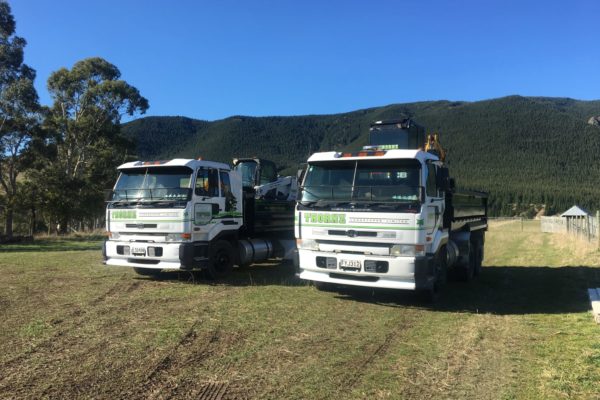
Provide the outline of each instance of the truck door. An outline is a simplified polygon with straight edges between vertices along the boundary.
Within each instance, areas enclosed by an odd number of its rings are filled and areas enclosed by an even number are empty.
[[[438,167],[432,162],[427,162],[427,169],[426,194],[426,213],[424,226],[425,226],[427,235],[431,235],[435,232],[437,228],[441,228],[443,221],[444,202],[443,193],[437,185],[437,181],[436,176]]]
[[[196,179],[194,191],[194,232],[199,232],[202,226],[206,227],[208,223],[218,217],[219,213],[225,210],[225,200],[220,196],[219,183],[219,174],[217,169],[202,167],[198,169]]]

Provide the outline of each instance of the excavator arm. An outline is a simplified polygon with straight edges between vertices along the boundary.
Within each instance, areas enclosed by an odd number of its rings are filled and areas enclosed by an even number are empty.
[[[428,134],[425,147],[425,151],[434,154],[438,156],[442,162],[445,162],[446,155],[446,151],[442,147],[439,141],[439,137],[438,133]]]

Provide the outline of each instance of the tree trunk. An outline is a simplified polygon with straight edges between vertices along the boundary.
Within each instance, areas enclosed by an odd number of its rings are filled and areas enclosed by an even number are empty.
[[[33,237],[35,233],[36,223],[36,211],[35,207],[32,207],[31,209],[31,213],[30,232],[30,236]]]
[[[61,220],[59,224],[59,227],[57,227],[57,232],[59,235],[63,235],[67,234],[68,230],[68,219],[64,218],[66,219]]]
[[[13,221],[14,213],[13,208],[9,206],[5,211],[5,232],[4,232],[8,239],[12,239],[13,235]]]

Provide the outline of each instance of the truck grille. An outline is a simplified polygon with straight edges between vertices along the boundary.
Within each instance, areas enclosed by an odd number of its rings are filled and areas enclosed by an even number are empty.
[[[369,231],[365,231],[343,230],[329,230],[328,233],[330,235],[340,236],[355,237],[377,237],[377,232]]]
[[[127,226],[125,227],[130,228],[144,229],[147,228],[157,228],[157,224],[143,224],[145,223],[134,224],[130,223],[125,225]]]
[[[133,259],[131,258],[127,260],[128,262],[133,263],[143,264],[154,265],[158,264],[161,261],[159,260],[141,259]]]
[[[331,278],[349,280],[368,282],[376,282],[380,279],[378,278],[380,277],[372,276],[347,275],[338,273],[330,273],[329,275]]]

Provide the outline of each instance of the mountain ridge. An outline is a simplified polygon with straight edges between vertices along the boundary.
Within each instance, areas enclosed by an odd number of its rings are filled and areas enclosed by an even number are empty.
[[[596,188],[600,175],[600,127],[587,124],[591,117],[600,115],[600,100],[583,101],[564,97],[529,97],[514,95],[472,102],[441,100],[386,105],[337,114],[255,117],[238,115],[214,121],[197,120],[185,117],[144,117],[122,125],[123,134],[137,142],[137,156],[143,159],[171,158],[175,157],[212,159],[227,162],[236,157],[258,156],[276,161],[284,173],[291,173],[315,151],[355,150],[366,144],[369,124],[375,120],[409,117],[426,127],[427,132],[439,131],[443,147],[448,149],[451,173],[456,176],[460,187],[490,191],[490,206],[493,214],[504,215],[528,209],[528,204],[545,204],[553,212],[578,203],[590,209],[600,209],[600,189]]]

